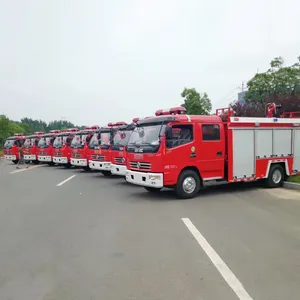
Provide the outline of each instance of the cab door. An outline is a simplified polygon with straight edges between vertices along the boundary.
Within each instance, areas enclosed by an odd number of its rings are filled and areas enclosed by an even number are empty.
[[[211,180],[222,179],[224,178],[225,158],[225,142],[224,129],[223,124],[202,123],[198,123],[197,126],[198,126],[197,131],[198,131],[196,145],[197,160],[200,172],[203,180]]]

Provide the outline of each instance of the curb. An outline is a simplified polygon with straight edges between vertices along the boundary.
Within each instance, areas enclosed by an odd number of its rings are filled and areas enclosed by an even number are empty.
[[[284,182],[283,187],[287,189],[300,190],[300,184],[298,183],[288,182]]]

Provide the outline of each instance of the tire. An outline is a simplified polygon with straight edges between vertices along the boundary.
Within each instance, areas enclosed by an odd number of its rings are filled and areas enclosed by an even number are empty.
[[[102,174],[106,177],[108,177],[112,175],[113,174],[109,171],[101,171]]]
[[[64,167],[67,169],[71,168],[72,165],[69,163],[65,164],[64,163]]]
[[[38,165],[40,162],[41,161],[35,160],[31,161],[34,163],[32,164]]]
[[[19,160],[13,160],[11,161],[15,164],[17,164]]]
[[[269,188],[274,188],[281,187],[283,184],[285,176],[284,170],[282,166],[278,164],[273,164],[270,169],[269,172],[268,177],[266,180],[266,186]]]
[[[161,188],[148,187],[144,187],[146,191],[147,191],[151,193],[156,194],[160,193],[161,189]]]
[[[54,166],[56,164],[53,162],[48,162],[49,167],[50,166]]]
[[[198,193],[201,187],[201,183],[199,175],[193,170],[184,170],[180,175],[177,183],[175,187],[175,191],[178,197],[182,199],[187,199],[194,198]]]
[[[82,169],[87,172],[90,171],[90,167],[88,166],[84,167]]]

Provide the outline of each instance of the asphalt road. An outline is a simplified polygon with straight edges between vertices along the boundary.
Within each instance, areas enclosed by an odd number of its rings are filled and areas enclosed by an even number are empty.
[[[119,299],[146,300],[180,300],[253,299],[268,300],[299,299],[300,290],[300,193],[283,189],[267,190],[257,185],[240,185],[209,188],[193,200],[176,200],[172,192],[166,190],[158,195],[151,195],[142,188],[127,184],[124,179],[112,177],[107,178],[98,173],[88,173],[75,169],[67,170],[59,167],[37,166],[16,172],[15,166],[0,160],[0,300],[115,300]]]

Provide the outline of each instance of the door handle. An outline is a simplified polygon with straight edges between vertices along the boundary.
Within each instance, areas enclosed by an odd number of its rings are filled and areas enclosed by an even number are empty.
[[[217,155],[218,156],[222,156],[222,151],[220,151],[216,153]]]

